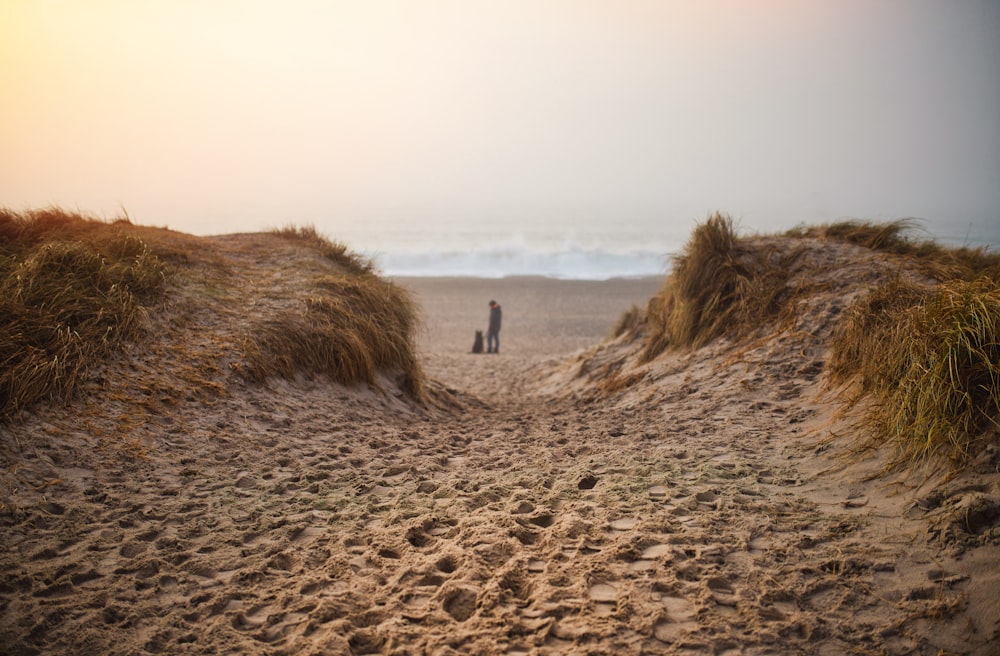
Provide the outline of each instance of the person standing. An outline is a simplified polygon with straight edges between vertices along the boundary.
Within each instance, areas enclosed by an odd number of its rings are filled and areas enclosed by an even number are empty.
[[[488,331],[487,332],[487,353],[499,353],[499,334],[501,326],[502,311],[500,306],[494,299],[489,302],[490,311]]]

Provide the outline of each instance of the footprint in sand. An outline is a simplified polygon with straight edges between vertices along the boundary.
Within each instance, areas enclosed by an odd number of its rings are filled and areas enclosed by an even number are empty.
[[[378,550],[378,556],[385,559],[393,560],[397,560],[401,558],[401,554],[397,551],[393,549],[389,548],[383,548]]]
[[[712,577],[706,582],[708,587],[715,602],[721,606],[734,607],[737,605],[738,595],[735,589],[727,579],[720,577]]]
[[[688,633],[697,629],[696,612],[694,606],[688,600],[678,597],[663,597],[661,601],[665,607],[666,613],[661,622],[657,623],[654,628],[654,637],[661,642],[672,644],[685,637]]]
[[[122,557],[127,558],[133,558],[142,554],[147,548],[147,544],[136,542],[128,542],[120,547],[119,552]]]
[[[385,640],[383,636],[374,630],[364,629],[353,633],[348,640],[348,644],[352,654],[368,654],[381,653]]]
[[[629,570],[634,573],[650,571],[655,569],[661,561],[665,562],[669,561],[672,553],[672,549],[670,545],[664,544],[655,544],[644,549],[640,554],[639,558],[633,561],[629,565]]]
[[[251,618],[243,613],[236,613],[231,620],[231,626],[238,631],[251,631],[260,628],[263,624],[266,618]]]
[[[645,548],[641,554],[641,559],[658,559],[671,554],[672,553],[672,549],[671,545],[659,543]]]
[[[542,528],[548,528],[553,524],[555,520],[554,516],[548,513],[541,513],[537,515],[529,518],[529,522]]]
[[[699,492],[694,497],[699,504],[703,504],[714,508],[716,504],[715,503],[718,497],[716,493],[712,491],[705,491]]]
[[[403,595],[400,600],[403,604],[402,617],[410,622],[419,623],[424,622],[427,618],[427,614],[432,611],[433,605],[433,597],[429,595],[414,593]]]
[[[591,599],[596,602],[615,602],[617,598],[617,589],[609,583],[602,582],[600,583],[596,583],[590,586],[589,595]]]
[[[324,528],[319,526],[301,526],[292,530],[289,535],[289,539],[294,543],[302,542],[320,535],[324,532]]]
[[[458,567],[458,563],[455,557],[447,555],[442,557],[435,563],[435,567],[440,571],[447,574],[454,573]]]
[[[613,534],[615,535],[624,533],[633,529],[637,526],[638,520],[634,518],[620,518],[610,522],[610,528]]]
[[[535,506],[531,503],[527,501],[521,501],[517,506],[512,512],[512,514],[527,514],[531,513],[535,510]]]
[[[651,572],[657,568],[657,562],[651,560],[638,559],[640,560],[633,561],[629,563],[629,572],[636,574],[646,572]]]
[[[478,598],[478,593],[476,589],[465,587],[459,587],[448,592],[444,595],[443,604],[443,608],[452,618],[458,622],[464,622],[471,618],[475,612]]]
[[[599,616],[608,616],[613,614],[617,607],[617,600],[618,592],[615,586],[607,582],[599,582],[591,585],[589,589],[589,597],[594,603],[594,613]]]
[[[298,594],[307,596],[317,594],[321,592],[326,588],[329,587],[329,582],[324,580],[315,580],[302,584]]]

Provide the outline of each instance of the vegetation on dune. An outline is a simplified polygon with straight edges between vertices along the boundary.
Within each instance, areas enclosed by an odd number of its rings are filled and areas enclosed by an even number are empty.
[[[907,236],[914,222],[903,220],[881,224],[851,221],[791,230],[786,237],[834,239],[902,257],[905,264],[937,281],[920,284],[897,277],[872,289],[846,312],[830,352],[831,381],[839,385],[853,381],[851,403],[868,398],[864,416],[876,443],[890,442],[899,446],[905,458],[921,458],[936,452],[960,463],[976,456],[988,443],[1000,440],[1000,256],[985,249],[948,248],[929,241],[916,241]],[[651,299],[644,313],[636,306],[622,315],[612,335],[636,334],[644,326],[646,343],[640,359],[647,363],[669,348],[699,347],[722,335],[738,338],[775,323],[802,289],[790,289],[791,264],[800,252],[793,247],[780,254],[763,242],[738,238],[729,217],[717,213],[696,228],[658,294]]]
[[[836,239],[901,256],[917,269],[939,282],[935,285],[921,285],[896,278],[873,289],[851,307],[833,344],[830,359],[833,382],[856,381],[856,395],[851,401],[869,398],[864,415],[877,443],[889,441],[899,446],[904,458],[919,459],[937,452],[960,464],[977,455],[988,442],[997,440],[1000,417],[1000,256],[983,248],[949,248],[932,241],[911,238],[915,223],[905,219],[882,224],[853,221],[793,230],[790,235]]]
[[[862,221],[845,221],[828,224],[795,228],[786,234],[792,237],[809,237],[840,240],[874,250],[883,251],[908,258],[927,274],[940,281],[955,279],[973,280],[986,274],[1000,281],[1000,254],[990,252],[985,248],[949,248],[931,240],[921,240],[913,238],[918,222],[910,219],[901,219],[890,222],[880,223]]]
[[[137,340],[148,327],[148,308],[166,296],[168,262],[190,265],[204,258],[194,257],[203,244],[197,237],[133,225],[127,218],[106,222],[56,208],[19,213],[0,208],[0,421],[10,421],[34,403],[48,399],[67,401],[85,378],[87,370],[111,355],[125,342]],[[417,311],[408,293],[376,275],[372,262],[317,234],[314,228],[285,228],[275,234],[302,242],[339,266],[344,273],[317,279],[302,313],[261,319],[254,325],[244,349],[246,378],[258,381],[273,375],[292,379],[301,374],[321,373],[340,383],[375,382],[378,372],[401,373],[404,390],[419,398],[424,382],[412,343]],[[188,269],[184,275],[172,277],[178,285],[190,281],[199,269]]]
[[[376,270],[372,261],[350,250],[348,246],[341,242],[331,240],[319,234],[314,226],[297,227],[292,225],[272,230],[272,234],[286,238],[301,241],[310,245],[322,254],[322,256],[338,264],[348,272],[356,275],[375,274]]]
[[[648,341],[642,357],[644,361],[652,360],[669,347],[701,346],[724,333],[734,336],[743,335],[779,317],[789,297],[786,283],[790,273],[790,264],[797,254],[785,255],[773,250],[752,246],[737,236],[730,216],[717,213],[697,227],[681,254],[674,259],[672,270],[658,294],[651,299],[647,308]]]
[[[315,281],[316,294],[307,299],[304,312],[267,320],[254,327],[243,344],[246,364],[244,375],[250,380],[258,382],[272,376],[294,379],[299,375],[321,374],[343,384],[363,382],[375,385],[378,372],[401,372],[403,390],[419,399],[423,395],[424,379],[413,343],[418,314],[416,305],[406,291],[374,273],[371,263],[306,229],[305,233],[286,231],[282,234],[305,239],[319,247],[322,254],[348,269],[348,274],[322,277]]]
[[[619,318],[611,333],[611,338],[617,338],[625,334],[629,334],[633,333],[642,325],[645,320],[645,313],[638,305],[634,305],[629,309],[622,313]]]
[[[18,213],[3,208],[0,212],[0,419],[8,420],[37,401],[47,398],[67,398],[74,392],[84,371],[126,341],[139,337],[146,323],[146,306],[162,298],[166,283],[163,263],[132,230],[129,221],[107,223],[55,208]]]
[[[718,212],[697,227],[682,252],[674,258],[672,270],[658,294],[650,300],[644,315],[634,307],[621,317],[613,332],[615,338],[645,323],[650,332],[642,360],[651,361],[669,347],[699,347],[724,334],[738,338],[779,318],[796,292],[788,287],[790,266],[800,253],[794,250],[783,255],[753,239],[743,239],[737,235],[730,217]],[[813,238],[837,240],[903,257],[921,271],[940,282],[955,280],[973,281],[984,277],[1000,281],[1000,255],[983,248],[949,248],[932,241],[911,238],[917,223],[907,218],[884,223],[850,221],[796,228],[785,233],[789,238]]]
[[[912,243],[904,235],[915,226],[915,221],[908,219],[898,219],[893,221],[880,223],[855,220],[843,221],[827,224],[796,227],[786,233],[788,236],[836,239],[874,250],[882,250],[902,254],[911,248]]]
[[[831,352],[831,370],[835,381],[857,380],[858,395],[872,398],[865,415],[878,441],[893,441],[909,458],[920,458],[938,452],[960,463],[977,455],[989,441],[996,441],[1000,423],[1000,285],[994,278],[983,276],[973,281],[953,280],[928,289],[896,279],[873,290],[853,306]]]
[[[342,268],[345,275],[321,277],[315,281],[316,294],[306,300],[304,311],[267,320],[254,327],[244,343],[245,377],[257,383],[274,376],[292,380],[301,375],[321,374],[343,384],[363,382],[376,385],[378,372],[400,372],[403,390],[418,399],[423,396],[424,378],[413,344],[418,314],[417,307],[406,291],[378,275],[374,264],[368,259],[350,250],[348,245],[325,238],[312,226],[301,227],[288,226],[271,231],[275,235],[305,243]]]

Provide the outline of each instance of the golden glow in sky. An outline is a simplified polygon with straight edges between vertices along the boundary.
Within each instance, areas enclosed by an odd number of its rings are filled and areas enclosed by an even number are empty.
[[[325,1],[167,0],[6,0],[0,6],[0,204],[17,210],[53,204],[111,217],[124,207],[135,220],[200,233],[248,230],[290,222],[315,223],[331,234],[351,224],[424,225],[430,230],[470,220],[530,224],[621,223],[640,228],[671,222],[686,226],[719,208],[758,228],[848,217],[881,219],[912,215],[1000,239],[1000,8],[987,0],[706,1],[686,0]]]

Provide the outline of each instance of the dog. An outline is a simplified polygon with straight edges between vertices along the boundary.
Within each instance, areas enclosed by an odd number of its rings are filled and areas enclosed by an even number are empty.
[[[484,344],[483,331],[479,330],[475,330],[475,336],[474,343],[472,349],[472,353],[483,353],[484,349]]]

